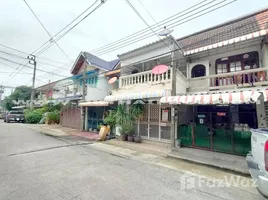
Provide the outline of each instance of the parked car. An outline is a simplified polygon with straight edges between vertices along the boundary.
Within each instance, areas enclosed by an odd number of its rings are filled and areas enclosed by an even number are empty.
[[[260,193],[261,194],[265,197],[268,198],[268,128],[266,129],[254,129],[250,132],[252,132],[251,141],[251,152],[249,152],[246,158],[249,169],[251,176],[256,182],[257,188]]]
[[[8,123],[12,121],[15,122],[23,122],[23,123],[25,122],[25,118],[24,113],[23,111],[13,110],[11,111],[9,111],[6,115],[4,121]]]

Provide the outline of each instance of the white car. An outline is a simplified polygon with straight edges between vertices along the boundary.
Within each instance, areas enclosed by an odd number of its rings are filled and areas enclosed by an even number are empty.
[[[249,152],[246,158],[249,169],[251,176],[256,182],[257,188],[260,193],[261,194],[265,197],[268,198],[268,128],[266,129],[253,129],[251,130],[252,134],[251,139],[251,152]]]

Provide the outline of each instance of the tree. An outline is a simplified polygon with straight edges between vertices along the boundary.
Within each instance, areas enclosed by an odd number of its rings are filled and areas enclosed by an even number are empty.
[[[16,87],[13,93],[9,96],[4,99],[3,104],[4,108],[8,110],[11,110],[13,106],[15,106],[14,102],[13,104],[14,99],[16,101],[20,100],[24,100],[25,101],[30,100],[31,96],[31,91],[32,91],[31,87],[25,86],[20,86]]]

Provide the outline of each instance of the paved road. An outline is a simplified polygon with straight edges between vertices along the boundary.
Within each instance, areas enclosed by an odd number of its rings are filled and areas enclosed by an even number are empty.
[[[70,137],[63,139],[59,139],[41,134],[29,128],[29,125],[17,124],[7,124],[0,121],[0,199],[7,200],[11,199],[28,200],[76,199],[150,199],[185,199],[202,200],[207,199],[212,200],[235,199],[241,199],[245,200],[254,199],[262,199],[258,194],[254,188],[228,187],[217,188],[213,187],[209,187],[204,183],[199,186],[192,187],[188,187],[182,179],[187,173],[169,168],[111,154],[98,150],[89,142]],[[195,174],[190,176],[196,178]]]

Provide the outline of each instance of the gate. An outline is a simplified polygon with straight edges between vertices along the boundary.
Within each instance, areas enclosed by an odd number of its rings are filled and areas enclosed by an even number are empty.
[[[73,106],[67,106],[65,107],[64,107],[61,113],[60,120],[60,124],[63,126],[76,129],[80,129],[81,123],[81,109]]]
[[[177,138],[180,139],[182,146],[192,147],[211,150],[214,151],[242,155],[246,155],[251,148],[250,139],[251,135],[250,128],[256,128],[257,125],[256,112],[254,105],[236,105],[224,106],[220,105],[218,106],[204,106],[200,108],[200,106],[189,107],[186,109],[184,108],[180,109],[184,112],[180,112],[179,115]]]
[[[145,104],[143,117],[142,118],[138,124],[139,124],[139,132],[140,136],[144,139],[154,140],[155,141],[170,142],[170,130],[171,132],[170,126],[171,128],[170,120],[163,122],[162,119],[162,109],[167,109],[168,106],[169,112],[170,115],[170,106],[157,104]]]

